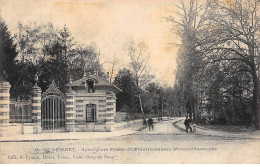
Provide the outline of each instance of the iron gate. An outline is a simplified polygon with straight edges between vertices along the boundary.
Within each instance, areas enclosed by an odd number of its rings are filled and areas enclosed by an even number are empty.
[[[54,79],[49,87],[46,92],[44,92],[42,96],[41,107],[41,117],[42,123],[41,121],[42,130],[46,130],[63,129],[65,128],[65,102],[66,102],[64,94],[60,91],[54,81]]]

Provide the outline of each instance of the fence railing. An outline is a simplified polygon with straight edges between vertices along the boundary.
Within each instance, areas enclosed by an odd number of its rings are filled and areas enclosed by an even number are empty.
[[[30,99],[28,100],[23,100],[17,99],[19,100],[10,100],[10,112],[9,114],[10,118],[9,122],[12,123],[31,123],[32,121],[32,103]]]

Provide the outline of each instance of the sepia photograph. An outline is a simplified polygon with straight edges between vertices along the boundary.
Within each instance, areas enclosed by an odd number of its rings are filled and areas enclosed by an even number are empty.
[[[260,11],[260,0],[0,0],[0,164],[260,164]]]

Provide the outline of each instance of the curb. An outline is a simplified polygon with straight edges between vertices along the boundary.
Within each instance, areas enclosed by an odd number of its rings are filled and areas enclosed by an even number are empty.
[[[218,137],[222,137],[228,139],[248,139],[253,140],[251,139],[256,140],[260,140],[260,138],[253,138],[255,137],[248,138],[236,136],[224,136],[216,135],[206,134],[192,133],[194,135],[203,136]],[[173,126],[178,129],[182,131],[186,132],[186,130],[178,125],[176,124],[179,122],[183,120],[179,120],[175,122],[173,122]],[[206,130],[208,129],[203,129],[205,130]],[[204,128],[200,128],[202,129]]]
[[[8,142],[39,142],[48,141],[46,142],[51,141],[61,141],[76,140],[82,140],[80,139],[45,139],[47,140],[41,139],[43,140],[6,140],[0,141],[0,143],[3,142],[3,143]]]
[[[111,136],[100,137],[88,138],[70,138],[64,139],[66,138],[56,139],[41,139],[35,140],[37,139],[32,139],[18,140],[20,139],[16,140],[0,140],[0,144],[2,141],[3,143],[8,142],[36,142],[51,141],[63,141],[78,140],[86,140],[101,139],[115,137],[119,137],[129,135],[135,134],[137,131],[138,130],[134,130],[130,133],[117,135]]]
[[[132,133],[118,135],[116,136],[110,136],[102,137],[86,138],[73,138],[63,139],[65,138],[61,139],[41,139],[37,140],[33,139],[19,140],[0,140],[0,144],[2,141],[3,143],[8,142],[40,142],[47,141],[45,142],[50,141],[65,141],[80,140],[86,140],[101,139],[109,138],[114,137],[119,137],[129,135],[135,134],[138,131],[136,130],[134,131],[130,132]]]
[[[139,132],[147,128],[149,126],[147,125],[143,125],[142,127],[136,130],[137,131]]]

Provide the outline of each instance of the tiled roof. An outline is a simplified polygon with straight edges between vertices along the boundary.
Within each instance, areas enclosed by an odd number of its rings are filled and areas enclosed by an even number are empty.
[[[122,91],[121,89],[114,85],[108,82],[107,80],[95,75],[87,75],[89,76],[84,76],[84,77],[78,80],[74,81],[70,84],[68,84],[68,86],[75,87],[80,86],[84,86],[86,80],[90,78],[91,79],[93,79],[97,81],[95,84],[95,86],[104,86],[113,87],[115,89],[120,92],[121,91]]]

